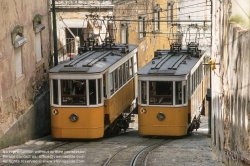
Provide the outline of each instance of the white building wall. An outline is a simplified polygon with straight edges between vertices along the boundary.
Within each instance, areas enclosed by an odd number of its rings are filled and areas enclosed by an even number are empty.
[[[182,31],[184,32],[183,41],[183,48],[186,48],[186,42],[190,41],[189,39],[193,40],[197,39],[199,43],[199,48],[207,51],[209,55],[211,43],[211,22],[198,22],[195,20],[207,20],[207,21],[211,20],[211,2],[207,0],[194,0],[190,1],[184,0],[179,0],[178,3],[177,15],[179,20],[187,20],[190,22],[179,22],[182,26]],[[197,29],[192,28],[188,29],[188,28],[190,24],[197,24],[199,28],[198,32]]]

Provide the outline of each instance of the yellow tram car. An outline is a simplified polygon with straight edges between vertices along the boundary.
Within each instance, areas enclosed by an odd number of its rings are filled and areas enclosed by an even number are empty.
[[[56,66],[49,71],[50,84],[51,110],[51,133],[54,138],[81,138],[85,139],[100,138],[104,136],[104,132],[110,133],[117,133],[122,129],[126,130],[131,122],[129,116],[124,116],[124,112],[131,113],[132,109],[129,107],[136,102],[137,80],[135,82],[137,70],[137,45],[131,45],[119,44],[105,47],[102,46],[104,45],[96,46],[87,52],[85,47],[79,49],[80,54],[65,62]]]
[[[172,50],[157,50],[153,59],[137,73],[138,79],[138,128],[139,134],[144,135],[171,136],[183,136],[195,129],[199,128],[200,117],[204,112],[204,101],[205,97],[204,90],[205,89],[203,81],[204,76],[203,71],[204,51],[197,50],[190,52],[186,50],[170,51]]]

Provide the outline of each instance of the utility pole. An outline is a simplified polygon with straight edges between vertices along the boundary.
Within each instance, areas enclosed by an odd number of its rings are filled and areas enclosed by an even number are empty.
[[[53,32],[54,48],[54,66],[57,66],[58,64],[58,55],[57,40],[57,34],[56,19],[56,15],[55,4],[55,0],[52,0],[52,5],[53,21]]]
[[[210,89],[208,90],[210,93],[210,97],[209,99],[211,100],[208,100],[208,134],[211,138],[212,123],[211,125],[212,119],[212,75],[211,71],[212,72],[210,68]],[[210,17],[211,23],[212,21],[211,25],[211,42],[210,55],[211,58],[212,54],[212,44],[213,40],[212,39],[213,39],[212,34],[213,36],[212,31],[213,26],[212,24],[214,22],[212,22],[213,18],[213,2],[214,1],[210,0],[211,4],[211,19]]]

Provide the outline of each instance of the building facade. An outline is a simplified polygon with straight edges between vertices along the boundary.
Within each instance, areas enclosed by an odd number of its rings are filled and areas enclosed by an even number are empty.
[[[170,45],[173,41],[167,39],[172,38],[173,34],[171,32],[177,32],[177,27],[173,25],[177,19],[176,19],[178,3],[172,0],[167,1],[161,0],[156,1],[150,0],[137,0],[139,1],[118,2],[114,10],[114,14],[116,19],[120,21],[116,23],[118,28],[117,37],[117,42],[133,44],[138,44],[138,55],[139,69],[149,62],[154,56],[154,51],[158,49],[170,49]]]
[[[50,14],[48,9],[49,5],[47,0],[27,0],[23,1],[7,0],[1,0],[0,5],[0,22],[2,26],[2,30],[0,32],[0,148],[21,143],[30,139],[49,134],[50,130],[49,125],[49,113],[48,78],[48,74],[50,54]]]
[[[63,1],[56,1],[58,42],[59,52],[59,59],[63,56],[62,60],[69,58],[69,56],[65,55],[65,52],[70,53],[69,49],[82,44],[86,41],[89,36],[93,36],[98,43],[99,44],[104,43],[106,36],[112,36],[113,42],[116,43],[139,44],[138,56],[139,68],[143,66],[154,57],[154,51],[157,49],[170,49],[168,37],[171,36],[170,29],[175,32],[177,28],[171,25],[175,21],[174,17],[177,13],[177,1],[171,0],[167,1],[161,0],[155,1],[151,0],[125,1],[118,0],[114,1],[80,1],[78,2],[61,0]],[[76,41],[74,46],[69,44],[68,40],[72,40]],[[74,54],[78,51],[75,48]]]

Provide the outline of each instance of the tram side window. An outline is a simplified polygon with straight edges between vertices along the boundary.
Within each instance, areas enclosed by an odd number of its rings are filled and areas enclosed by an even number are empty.
[[[125,63],[125,67],[126,81],[130,80],[129,79],[129,65],[128,61],[126,62]]]
[[[118,70],[117,69],[113,72],[114,74],[114,81],[115,91],[119,90],[118,89]]]
[[[58,80],[53,80],[53,104],[59,104],[58,88]]]
[[[123,84],[125,84],[127,79],[126,68],[126,63],[124,63],[123,66]]]
[[[176,101],[175,99],[175,104],[178,105],[182,104],[182,82],[176,81],[175,84],[175,95]]]
[[[122,85],[122,66],[120,66],[119,68],[118,66],[118,70],[119,84],[119,89]]]
[[[107,75],[103,74],[103,97],[107,97],[106,90],[106,76]]]
[[[91,105],[95,105],[96,103],[96,80],[89,80],[89,104]]]
[[[86,105],[86,89],[85,84],[86,86],[86,81],[84,80],[61,80],[61,90],[62,94],[61,99],[62,97],[62,105]]]
[[[101,96],[102,98],[101,89],[101,79],[98,79],[98,90],[97,88],[98,94],[98,104],[102,103],[101,102]]]
[[[132,57],[129,61],[129,78],[132,78],[133,74],[133,59]]]
[[[191,76],[191,81],[192,79],[191,86],[191,94],[193,94],[194,90],[194,72]]]
[[[204,65],[200,64],[200,82],[199,82],[200,84],[203,79],[203,66]]]
[[[173,82],[171,81],[150,81],[149,84],[149,104],[152,105],[173,105]]]
[[[197,77],[197,72],[195,70],[194,75],[194,91],[193,91],[194,93],[196,89]]]
[[[199,85],[200,81],[200,64],[197,70],[197,85]]]
[[[145,81],[141,81],[141,103],[143,104],[147,104],[147,82]]]
[[[199,77],[198,79],[199,72],[198,74],[199,71],[198,68],[195,72],[195,90],[197,88],[198,84]]]
[[[134,70],[134,72],[135,74],[138,70],[138,52],[136,52],[136,56],[134,58],[134,62],[133,60],[134,65],[134,69],[133,67]]]
[[[114,72],[110,73],[110,94],[112,95],[114,93],[114,89],[113,78],[113,73]]]
[[[186,104],[186,85],[184,85],[183,88],[183,104]]]

